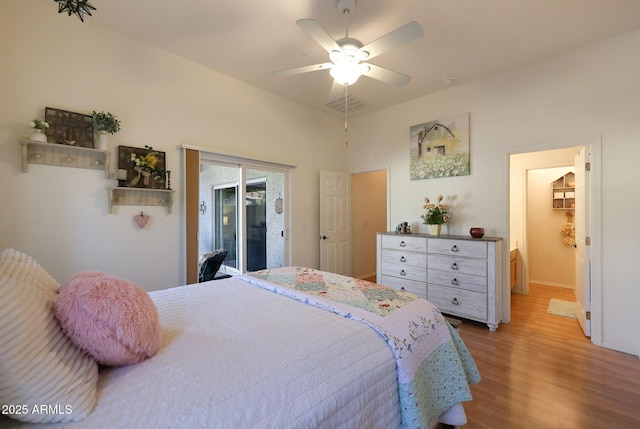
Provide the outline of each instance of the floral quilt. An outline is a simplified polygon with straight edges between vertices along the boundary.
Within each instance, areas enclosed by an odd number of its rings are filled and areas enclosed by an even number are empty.
[[[443,413],[459,402],[472,400],[469,385],[480,382],[478,370],[468,350],[456,332],[432,303],[411,293],[349,277],[302,267],[283,267],[255,272],[238,277],[252,284],[368,325],[377,331],[386,341],[392,350],[397,364],[402,424],[406,428],[428,428]]]

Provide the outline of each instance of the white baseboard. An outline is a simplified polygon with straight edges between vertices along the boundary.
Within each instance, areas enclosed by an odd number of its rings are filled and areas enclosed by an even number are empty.
[[[575,290],[575,285],[570,285],[551,282],[544,281],[540,281],[531,279],[529,281],[530,284],[533,283],[546,286],[551,286],[555,287],[564,288]]]
[[[372,277],[375,277],[377,275],[376,272],[372,272],[374,273],[364,274],[366,275],[361,275],[355,278],[362,279],[360,280],[365,279]]]

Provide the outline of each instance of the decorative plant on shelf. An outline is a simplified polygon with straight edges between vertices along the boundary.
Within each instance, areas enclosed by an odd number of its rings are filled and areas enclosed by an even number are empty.
[[[97,131],[104,131],[108,133],[113,134],[120,130],[120,122],[112,113],[108,112],[100,112],[92,111],[92,119]]]
[[[50,125],[45,121],[36,118],[28,122],[27,125],[33,129],[33,131],[29,137],[30,140],[34,141],[47,142],[47,137],[44,131]]]
[[[159,181],[163,180],[165,173],[162,169],[159,168],[159,160],[157,152],[151,146],[145,145],[146,154],[140,156],[135,153],[131,153],[130,161],[134,164],[133,170],[139,174],[131,181],[130,186],[137,186],[141,178],[142,178],[144,185],[149,185],[151,179],[155,181]]]
[[[47,122],[36,118],[37,119],[34,119],[28,123],[29,127],[33,128],[33,129],[42,131],[49,127],[49,125]]]
[[[420,217],[423,219],[423,223],[430,225],[440,225],[446,223],[449,219],[448,213],[449,207],[448,205],[442,203],[444,198],[441,194],[438,197],[437,203],[431,203],[428,197],[424,198],[425,203],[422,207],[427,211]]]

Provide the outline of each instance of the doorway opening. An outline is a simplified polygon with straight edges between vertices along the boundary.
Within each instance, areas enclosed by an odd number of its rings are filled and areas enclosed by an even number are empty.
[[[266,205],[267,194],[266,189],[267,179],[264,177],[259,179],[247,180],[245,196],[246,204],[246,245],[247,257],[246,270],[250,272],[267,268],[267,229],[268,223]],[[215,249],[223,249],[227,251],[227,255],[223,264],[226,268],[237,270],[239,266],[238,255],[238,244],[237,240],[238,218],[237,206],[238,198],[238,186],[234,184],[214,186],[213,197],[213,232],[211,236]],[[273,251],[279,252],[282,243],[275,243],[272,247]],[[206,225],[202,231],[202,237],[209,237]],[[269,220],[272,228],[278,228],[277,222]],[[206,248],[210,248],[206,240],[203,244]]]
[[[377,267],[377,233],[388,231],[387,184],[387,170],[378,170],[356,173],[352,174],[351,180],[352,192],[352,273],[353,277],[364,279],[375,282]]]
[[[236,274],[283,266],[285,261],[285,238],[284,194],[285,176],[283,172],[254,168],[245,168],[241,165],[227,165],[204,160],[200,168],[200,202],[201,212],[199,226],[199,255],[220,249],[228,251],[220,271],[227,274]],[[208,213],[207,206],[212,208]],[[239,186],[244,181],[244,187]]]
[[[511,249],[511,269],[515,269],[515,277],[512,273],[511,288],[506,290],[507,294],[529,294],[529,284],[544,287],[558,287],[559,295],[566,296],[566,287],[575,288],[576,302],[578,306],[577,317],[587,336],[591,335],[593,344],[600,345],[600,303],[598,299],[601,284],[597,275],[600,271],[599,246],[600,219],[593,207],[598,207],[600,203],[600,188],[599,163],[600,143],[598,139],[588,139],[584,144],[554,149],[543,149],[509,155],[509,237]],[[585,150],[592,157],[586,160],[597,165],[588,178],[581,175],[582,188],[572,180],[570,186],[554,189],[561,178],[574,177],[573,169],[585,171]],[[567,239],[566,228],[572,227],[574,208],[576,216],[574,232],[578,245]],[[578,264],[580,256],[588,256]],[[590,236],[585,243],[585,233]],[[594,336],[591,320],[596,331]],[[546,233],[546,238],[539,240]]]
[[[203,255],[218,251],[225,250],[226,256],[219,270],[221,276],[239,274],[262,269],[280,267],[290,264],[290,244],[288,235],[290,170],[292,166],[211,153],[185,148],[186,152],[187,204],[186,240],[187,244],[187,283],[195,282]]]

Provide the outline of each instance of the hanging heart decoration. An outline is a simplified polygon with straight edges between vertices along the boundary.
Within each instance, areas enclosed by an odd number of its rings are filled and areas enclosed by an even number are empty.
[[[149,220],[150,216],[145,214],[141,212],[141,213],[134,216],[134,220],[141,229],[143,229]]]

